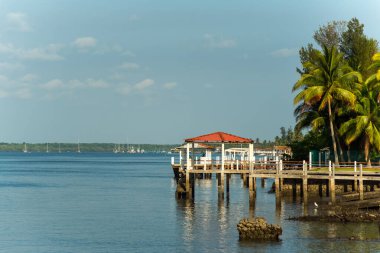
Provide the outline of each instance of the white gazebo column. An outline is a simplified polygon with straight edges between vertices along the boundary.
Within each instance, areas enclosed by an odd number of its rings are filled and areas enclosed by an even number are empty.
[[[254,192],[255,190],[255,178],[253,176],[253,163],[254,159],[253,144],[251,143],[249,143],[248,155],[249,167],[249,188],[250,192]]]
[[[221,152],[221,168],[220,173],[218,179],[218,191],[221,197],[224,197],[224,158],[225,160],[224,156],[225,150],[224,143],[222,143]]]
[[[186,196],[188,197],[190,194],[190,174],[189,172],[191,168],[190,163],[190,143],[187,143],[186,146]]]
[[[224,170],[224,158],[225,160],[224,156],[225,154],[224,143],[222,143],[221,156],[221,170]]]

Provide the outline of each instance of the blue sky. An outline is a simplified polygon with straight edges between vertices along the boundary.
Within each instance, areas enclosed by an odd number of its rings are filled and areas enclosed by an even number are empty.
[[[185,138],[216,131],[224,131],[251,138],[272,139],[278,134],[281,126],[294,126],[293,108],[291,88],[298,76],[295,70],[299,65],[298,51],[300,47],[312,41],[312,34],[321,25],[333,20],[348,20],[356,16],[365,26],[365,33],[380,41],[379,14],[380,1],[316,1],[295,0],[291,1],[193,1],[63,0],[0,0],[0,141],[10,142],[86,142],[179,143]]]

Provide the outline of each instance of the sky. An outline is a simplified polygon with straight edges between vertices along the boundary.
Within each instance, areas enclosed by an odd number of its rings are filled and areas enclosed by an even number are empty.
[[[379,16],[380,0],[359,1],[341,0],[336,1],[274,0],[199,1],[113,0],[0,0],[0,142],[98,142],[167,144],[180,143],[187,138],[218,131],[222,131],[254,139],[272,139],[279,134],[281,126],[288,128],[295,125],[292,87],[299,76],[295,70],[299,65],[298,49],[313,42],[312,35],[315,30],[333,20],[348,20],[356,16],[364,26],[367,35],[380,41]]]

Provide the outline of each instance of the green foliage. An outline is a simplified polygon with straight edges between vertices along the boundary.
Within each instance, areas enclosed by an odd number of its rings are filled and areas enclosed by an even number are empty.
[[[313,37],[315,41],[323,50],[317,50],[312,43],[300,49],[300,61],[303,68],[296,71],[302,75],[292,90],[298,92],[294,98],[296,123],[295,130],[310,130],[299,146],[311,148],[316,145],[309,145],[304,141],[313,143],[309,136],[321,138],[330,135],[330,143],[325,143],[333,146],[335,158],[338,158],[338,149],[340,157],[344,157],[343,150],[354,148],[364,149],[365,156],[368,160],[369,152],[378,152],[377,143],[377,135],[379,124],[377,117],[377,108],[380,101],[380,54],[376,54],[379,45],[375,39],[367,38],[364,33],[364,25],[354,18],[348,22],[340,21],[334,21],[322,26],[315,32]],[[297,157],[297,152],[305,153],[305,149],[297,149],[296,143],[290,143],[295,145],[293,151]],[[372,62],[371,57],[375,54]]]

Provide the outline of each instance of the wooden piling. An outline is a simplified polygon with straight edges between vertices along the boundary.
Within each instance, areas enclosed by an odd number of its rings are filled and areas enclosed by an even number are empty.
[[[226,192],[229,193],[230,189],[230,182],[231,174],[226,174]]]
[[[264,188],[265,188],[265,178],[261,178],[261,187]]]
[[[359,179],[359,198],[360,200],[364,200],[364,190],[363,179],[363,175],[362,164],[360,164]]]
[[[224,193],[224,187],[225,181],[224,183],[225,176],[224,172],[221,172],[218,177],[218,192],[220,193]]]
[[[244,173],[242,175],[243,182],[243,186],[246,187],[247,185],[247,175],[248,174]]]
[[[334,203],[336,202],[335,187],[335,166],[333,163],[332,170],[331,169],[329,179],[329,183],[330,199],[333,204]]]
[[[357,173],[357,163],[355,160],[354,165],[354,173],[355,171],[354,180],[353,187],[353,191],[357,192],[358,190],[358,185],[356,171]]]
[[[302,180],[302,188],[303,202],[306,203],[308,202],[308,182],[307,175],[304,175],[303,179]]]
[[[185,185],[186,194],[188,195],[190,191],[190,175],[189,170],[186,170]]]

